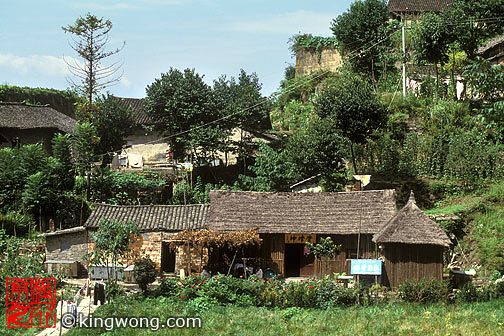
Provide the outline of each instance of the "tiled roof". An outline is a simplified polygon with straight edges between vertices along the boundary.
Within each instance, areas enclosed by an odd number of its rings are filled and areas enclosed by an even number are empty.
[[[102,218],[111,220],[112,219],[123,222],[132,221],[136,222],[142,232],[165,231],[180,231],[188,228],[193,229],[198,229],[203,227],[207,220],[207,216],[209,205],[204,204],[188,205],[148,205],[134,206],[95,204],[91,214],[84,226],[90,228],[97,228]]]
[[[453,1],[454,0],[388,0],[388,7],[391,12],[438,12],[449,9]]]
[[[405,206],[378,232],[374,235],[373,240],[376,243],[393,243],[416,244],[441,245],[446,247],[450,245],[451,241],[443,230],[422,211],[417,206],[412,192],[409,200]]]
[[[210,229],[225,231],[240,231],[255,228],[261,233],[308,233],[331,234],[357,234],[360,226],[361,232],[370,234],[375,233],[397,213],[395,191],[391,190],[374,191],[329,193],[303,193],[281,192],[276,193],[258,192],[210,191],[211,204],[209,214],[208,225]]]
[[[60,131],[67,133],[71,133],[75,130],[76,121],[70,117],[48,106],[30,105],[22,103],[0,103],[0,128],[30,129],[47,128],[57,129]]]
[[[132,110],[134,114],[135,123],[138,125],[151,125],[155,123],[152,120],[145,112],[142,105],[144,99],[134,98],[129,98],[115,97],[124,107]]]

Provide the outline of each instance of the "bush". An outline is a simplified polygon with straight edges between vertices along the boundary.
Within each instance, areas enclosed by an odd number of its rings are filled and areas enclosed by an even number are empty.
[[[424,279],[420,280],[412,280],[406,281],[400,284],[398,292],[399,292],[399,296],[403,301],[408,302],[428,303],[433,302],[446,301],[448,297],[449,292],[447,283],[441,281],[433,280],[429,280]]]
[[[136,260],[134,266],[134,271],[133,269],[135,280],[144,293],[146,292],[148,284],[149,284],[155,281],[158,273],[155,265],[153,261],[147,256],[146,256]]]

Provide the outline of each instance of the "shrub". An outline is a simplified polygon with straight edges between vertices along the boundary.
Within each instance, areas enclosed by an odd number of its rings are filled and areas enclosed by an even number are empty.
[[[494,286],[494,291],[495,297],[499,298],[500,297],[504,297],[504,281],[498,281],[500,282],[496,282]]]
[[[135,280],[144,293],[146,292],[148,284],[149,284],[155,281],[158,273],[155,265],[153,261],[147,256],[146,256],[136,260],[134,266],[134,271],[133,269]]]
[[[409,280],[404,282],[400,284],[399,289],[399,296],[403,301],[408,302],[416,302],[423,303],[443,301],[447,300],[448,296],[448,287],[447,283],[441,281],[433,280],[429,280],[424,279],[420,280]]]
[[[177,283],[177,279],[175,278],[170,277],[168,278],[163,278],[156,290],[156,294],[160,296],[167,297],[174,297],[179,296],[180,287]]]

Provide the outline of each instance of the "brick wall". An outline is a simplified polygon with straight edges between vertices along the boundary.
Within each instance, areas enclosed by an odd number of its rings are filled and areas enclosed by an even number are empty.
[[[315,52],[311,52],[304,49],[302,49],[297,52],[296,59],[296,71],[295,76],[308,75],[315,71],[320,70],[325,70],[336,71],[342,64],[342,59],[338,51],[334,49],[323,49],[320,54]]]

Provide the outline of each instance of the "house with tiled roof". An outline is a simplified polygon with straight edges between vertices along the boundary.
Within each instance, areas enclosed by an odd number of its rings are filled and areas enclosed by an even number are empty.
[[[98,230],[103,219],[124,222],[134,221],[138,225],[140,233],[132,247],[128,257],[120,262],[126,265],[133,265],[134,258],[142,254],[147,255],[153,260],[159,270],[168,273],[175,273],[185,261],[184,249],[180,247],[175,251],[170,248],[170,237],[179,232],[186,229],[202,229],[207,220],[209,205],[202,204],[182,205],[145,205],[141,206],[119,205],[95,204],[89,217],[82,226],[46,233],[42,235],[46,240],[46,264],[61,264],[66,265],[75,264],[79,275],[86,275],[88,266],[83,258],[87,254],[95,249],[90,235]]]
[[[454,0],[388,0],[388,7],[392,17],[398,19],[402,21],[408,20],[412,20],[414,21],[418,20],[419,16],[424,13],[431,12],[438,13],[449,9]]]
[[[0,102],[0,147],[13,147],[17,145],[21,145],[41,143],[47,152],[51,154],[51,143],[52,139],[56,133],[73,133],[76,125],[76,121],[70,117],[46,105],[29,105],[25,103],[16,103]]]

